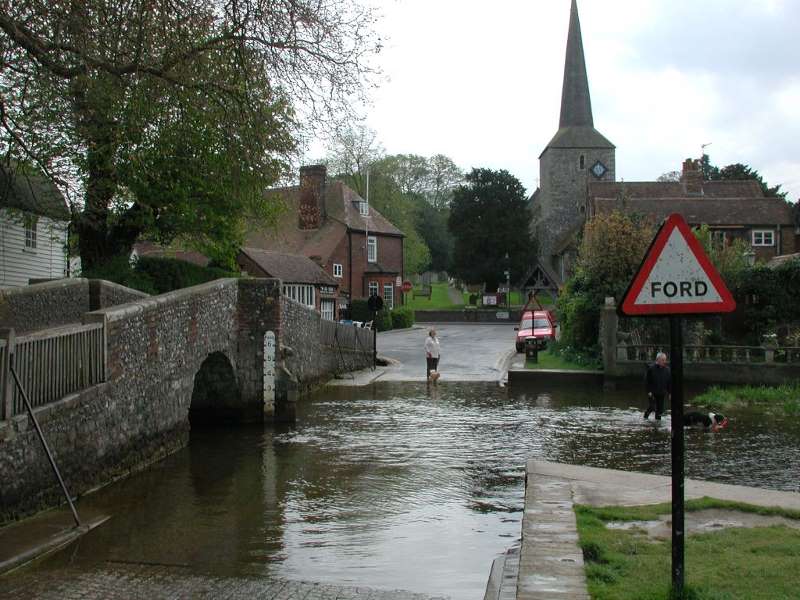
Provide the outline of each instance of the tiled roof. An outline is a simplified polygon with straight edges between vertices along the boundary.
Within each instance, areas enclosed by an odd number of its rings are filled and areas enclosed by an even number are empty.
[[[598,181],[589,183],[589,198],[616,198],[624,195],[630,198],[675,198],[688,197],[684,184],[680,182],[625,182]],[[763,198],[764,196],[761,188],[756,181],[747,180],[745,181],[704,181],[702,185],[703,193],[699,196],[691,197],[718,198]]]
[[[262,250],[254,248],[244,247],[240,252],[249,258],[264,271],[266,275],[278,278],[287,283],[300,283],[338,286],[338,283],[313,261],[306,256]]]
[[[269,190],[268,195],[286,208],[274,228],[253,227],[248,234],[246,243],[248,247],[268,250],[289,252],[306,256],[319,256],[324,259],[330,256],[346,235],[347,229],[362,231],[366,228],[371,233],[399,236],[404,234],[370,205],[369,211],[370,215],[368,220],[361,216],[357,203],[362,200],[355,192],[341,182],[328,180],[326,187],[325,199],[326,219],[319,229],[303,230],[298,227],[299,186],[288,187]]]
[[[761,225],[793,225],[793,220],[790,206],[780,198],[720,198],[706,197],[634,197],[623,198],[594,198],[594,209],[596,214],[611,212],[615,210],[649,216],[657,223],[673,213],[681,213],[687,222],[693,225],[706,224],[710,226]]]
[[[51,181],[40,175],[26,173],[20,166],[0,164],[0,207],[18,209],[42,216],[50,217],[55,220],[70,221],[70,213],[64,197]]]

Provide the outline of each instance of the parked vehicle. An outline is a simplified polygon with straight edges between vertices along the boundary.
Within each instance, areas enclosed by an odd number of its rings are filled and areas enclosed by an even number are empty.
[[[522,316],[519,327],[514,329],[517,331],[516,342],[516,348],[517,352],[524,352],[526,342],[534,339],[540,348],[545,348],[548,341],[555,338],[555,324],[552,314],[548,311],[524,311]]]

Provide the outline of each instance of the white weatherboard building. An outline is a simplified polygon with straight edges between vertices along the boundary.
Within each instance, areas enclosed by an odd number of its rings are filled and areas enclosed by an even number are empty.
[[[68,273],[67,239],[70,214],[65,199],[52,183],[40,175],[33,174],[16,165],[0,165],[0,287],[17,287],[27,285],[33,280],[64,278]]]

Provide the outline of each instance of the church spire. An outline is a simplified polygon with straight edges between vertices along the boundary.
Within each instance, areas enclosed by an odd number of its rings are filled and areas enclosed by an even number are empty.
[[[566,54],[562,92],[561,110],[559,127],[593,127],[593,121],[588,81],[577,4],[577,0],[572,0]]]

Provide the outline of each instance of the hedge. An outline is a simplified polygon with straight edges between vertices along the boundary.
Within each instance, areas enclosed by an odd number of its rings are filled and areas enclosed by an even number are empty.
[[[407,307],[401,307],[391,310],[385,308],[373,315],[373,312],[369,310],[366,299],[356,299],[351,302],[350,315],[352,320],[359,321],[374,321],[374,326],[377,331],[385,331],[398,328],[409,328],[415,323],[413,310]]]
[[[238,277],[239,275],[219,268],[203,267],[177,259],[167,258],[141,257],[132,265],[127,256],[119,256],[96,268],[83,271],[82,277],[108,280],[150,294],[159,294],[227,277]]]

